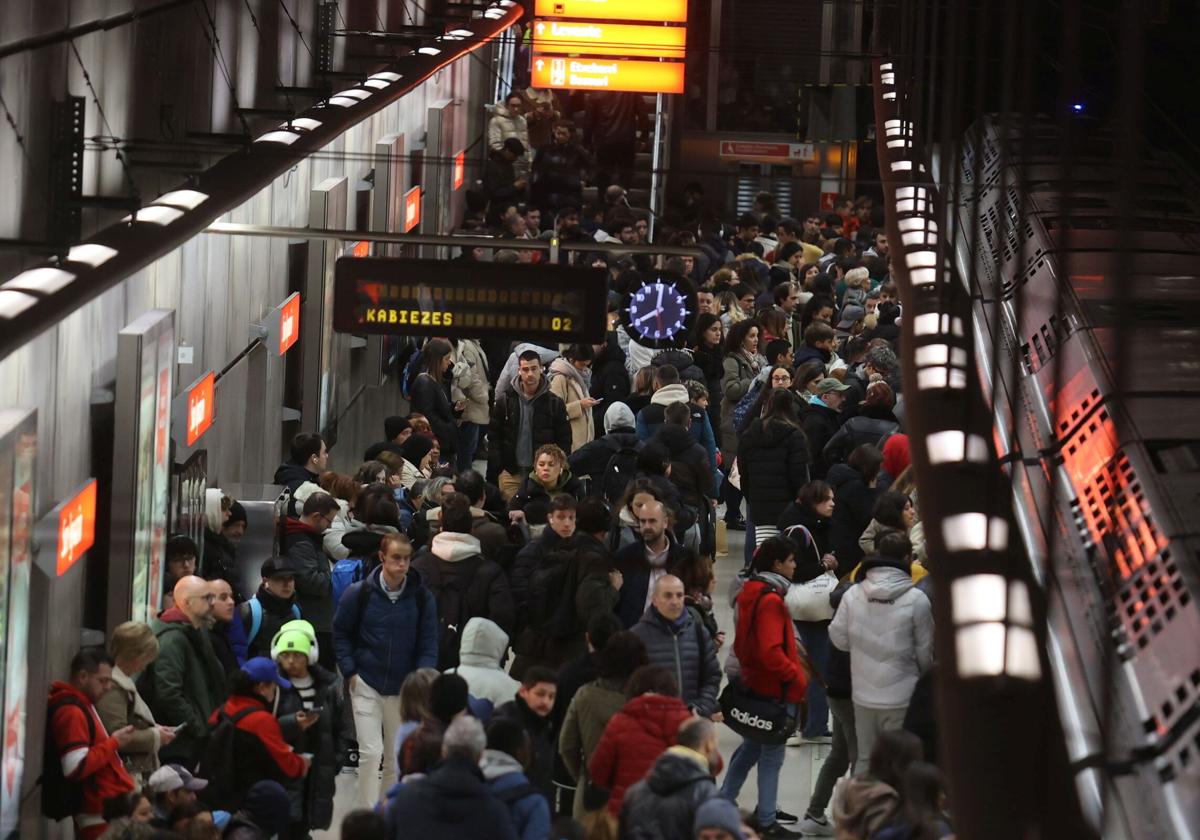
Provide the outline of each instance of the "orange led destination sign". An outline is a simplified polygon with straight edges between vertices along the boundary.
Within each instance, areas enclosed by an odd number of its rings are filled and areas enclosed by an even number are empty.
[[[553,88],[577,90],[604,90],[649,93],[682,93],[684,89],[684,64],[636,60],[565,58],[555,58],[534,53],[532,87],[537,88]]]
[[[671,58],[683,59],[686,42],[686,27],[675,27],[583,21],[538,20],[534,23],[533,52],[574,53],[589,55],[620,55]]]
[[[534,13],[536,17],[561,17],[600,20],[621,20],[683,23],[687,21],[687,0],[536,0]]]
[[[409,232],[419,225],[421,216],[421,186],[413,186],[405,195],[404,200],[404,217],[403,232]]]
[[[56,575],[62,576],[93,546],[95,537],[95,522],[97,495],[97,481],[93,478],[73,497],[62,505],[59,513],[57,527],[57,548]]]

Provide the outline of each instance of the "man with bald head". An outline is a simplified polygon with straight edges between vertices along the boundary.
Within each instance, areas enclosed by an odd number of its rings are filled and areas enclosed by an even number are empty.
[[[208,625],[216,597],[208,582],[190,574],[180,579],[173,589],[174,605],[153,620],[152,627],[159,642],[159,656],[146,670],[141,684],[150,690],[141,693],[150,706],[156,721],[163,725],[180,726],[174,741],[159,751],[162,763],[176,762],[186,767],[194,767],[201,754],[208,730],[207,722],[211,714],[227,697],[225,674],[214,649]]]
[[[676,541],[673,534],[673,515],[670,507],[646,493],[635,496],[635,503],[640,502],[644,495],[649,501],[635,505],[635,514],[638,518],[640,539],[622,548],[614,557],[614,566],[624,577],[615,610],[626,629],[632,629],[651,605],[654,584],[665,575],[671,574],[681,563],[691,558],[691,551]]]
[[[721,672],[714,643],[707,629],[685,604],[683,583],[676,575],[666,574],[653,583],[650,605],[631,631],[645,643],[649,664],[666,667],[674,673],[685,704],[700,716],[711,717],[718,714],[717,698],[721,680]]]

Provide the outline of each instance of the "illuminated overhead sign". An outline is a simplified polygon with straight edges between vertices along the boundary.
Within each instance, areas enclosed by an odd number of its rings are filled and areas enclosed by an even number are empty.
[[[520,265],[489,263],[452,263],[393,258],[356,259],[344,256],[337,261],[335,273],[334,328],[337,332],[429,336],[504,338],[520,337],[523,341],[549,343],[593,343],[602,341],[606,331],[607,287],[603,270],[551,265]]]
[[[293,293],[283,304],[280,308],[280,322],[278,344],[278,353],[283,356],[296,342],[299,338],[300,310],[301,299],[299,293]]]
[[[91,548],[95,540],[95,522],[97,495],[97,480],[91,479],[81,490],[60,506],[57,522],[57,549],[55,569],[57,576],[62,576]]]
[[[648,93],[682,93],[684,89],[684,64],[637,60],[597,59],[549,57],[534,53],[532,87],[537,88],[553,88],[579,90],[603,90]]]
[[[683,23],[687,22],[687,0],[536,0],[534,15],[538,17],[560,17],[606,20],[621,20]]]
[[[686,44],[686,27],[674,27],[628,24],[616,24],[599,21],[575,21],[537,20],[533,27],[533,51],[540,53],[566,53],[592,55],[645,56],[656,58],[683,58]]]
[[[215,372],[210,371],[186,390],[186,445],[190,447],[211,427],[214,418],[215,400]]]
[[[404,196],[404,217],[403,232],[407,233],[411,231],[419,225],[421,218],[421,188],[419,185],[411,188]]]
[[[465,150],[459,152],[455,155],[453,160],[452,189],[457,190],[461,188],[465,181]]]
[[[759,142],[754,141],[720,140],[720,157],[746,160],[753,159],[780,161],[811,162],[816,160],[815,145],[808,143]]]

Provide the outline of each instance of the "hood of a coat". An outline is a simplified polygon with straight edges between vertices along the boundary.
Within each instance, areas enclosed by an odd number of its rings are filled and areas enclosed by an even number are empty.
[[[666,406],[676,402],[688,403],[689,397],[686,386],[677,383],[664,386],[655,392],[651,398],[651,404]]]
[[[439,823],[449,825],[476,820],[477,816],[475,804],[491,794],[485,786],[481,770],[462,759],[452,758],[446,760],[420,784],[428,794],[421,797],[428,805],[435,820]]]
[[[872,558],[881,561],[865,571],[865,578],[860,585],[869,601],[887,603],[894,602],[914,586],[910,572],[900,568],[891,561],[881,558]]]
[[[712,781],[705,757],[701,754],[685,747],[673,746],[658,758],[647,775],[646,780],[649,787],[659,796],[667,796],[688,785],[707,780]]]
[[[183,624],[191,626],[191,621],[185,613],[178,607],[172,607],[163,612],[158,616],[159,620],[166,624]]]
[[[487,748],[484,753],[481,767],[485,780],[492,781],[503,776],[515,773],[524,774],[524,768],[513,756],[501,751]]]
[[[58,701],[67,697],[71,697],[77,700],[86,707],[91,707],[91,700],[81,691],[71,684],[61,681],[56,680],[51,683],[49,695],[49,703],[54,704]]]
[[[558,357],[550,365],[549,369],[551,377],[558,376],[563,376],[577,386],[583,394],[587,393],[588,388],[583,376],[575,367],[572,363],[563,357]]]
[[[460,665],[482,667],[500,670],[500,664],[510,638],[494,621],[477,616],[469,619],[462,634],[460,645]]]
[[[655,440],[667,449],[668,453],[676,460],[682,455],[690,451],[696,444],[695,439],[689,430],[681,426],[670,423],[665,423],[660,426],[655,434]]]
[[[858,471],[846,464],[842,463],[831,466],[826,477],[826,482],[830,484],[835,491],[844,485],[854,480],[862,481],[863,476]]]
[[[301,520],[288,517],[285,521],[284,526],[286,535],[304,535],[309,537],[315,541],[320,541],[322,538],[321,533],[317,531],[309,525]]]
[[[207,527],[215,533],[220,533],[223,525],[223,520],[221,508],[221,501],[225,495],[219,488],[210,488],[205,490],[205,519]]]
[[[549,381],[547,377],[543,375],[533,396],[527,396],[521,386],[520,375],[515,375],[511,385],[513,391],[522,399],[528,402],[533,402],[549,391]]]
[[[443,531],[434,536],[430,546],[431,553],[438,558],[447,562],[455,563],[481,554],[481,546],[479,540],[470,534],[454,533]]]
[[[620,711],[637,724],[639,728],[649,736],[669,743],[674,741],[678,733],[679,717],[681,711],[687,712],[680,698],[663,695],[645,694],[629,700]]]
[[[307,481],[317,481],[318,476],[308,471],[304,465],[294,463],[289,461],[282,464],[277,468],[274,478],[274,483],[278,485],[286,485],[294,483],[299,483]]]
[[[750,446],[774,447],[782,445],[799,428],[789,424],[775,420],[764,421],[756,418],[743,432],[739,445],[745,452],[745,447]]]
[[[615,402],[606,409],[604,416],[604,429],[606,434],[616,431],[633,431],[636,424],[635,416],[629,406],[622,402]]]

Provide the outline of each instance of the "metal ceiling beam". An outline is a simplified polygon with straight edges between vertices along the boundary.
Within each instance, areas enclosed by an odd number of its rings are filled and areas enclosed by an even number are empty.
[[[156,5],[139,8],[123,13],[12,42],[0,47],[0,59],[25,52],[67,42],[95,32],[111,30],[138,21],[181,7],[194,4],[197,0],[166,0]]]

